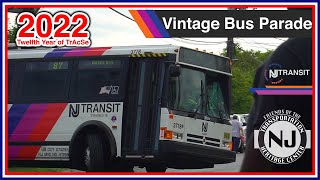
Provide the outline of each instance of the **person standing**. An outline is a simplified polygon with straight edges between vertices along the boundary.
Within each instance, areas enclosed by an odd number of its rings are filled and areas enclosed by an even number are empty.
[[[232,127],[232,151],[236,152],[236,153],[238,152],[241,135],[240,132],[241,131],[243,135],[243,129],[241,124],[239,120],[238,119],[237,115],[234,115],[231,121]]]

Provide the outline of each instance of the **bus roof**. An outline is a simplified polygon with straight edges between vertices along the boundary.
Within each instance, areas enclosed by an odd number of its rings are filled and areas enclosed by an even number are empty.
[[[156,53],[160,53],[177,54],[182,46],[166,45],[140,45],[138,46],[125,46],[103,47],[77,48],[41,48],[13,49],[9,49],[8,54],[8,59],[24,59],[28,58],[61,57],[71,57],[92,56],[115,55],[122,55],[139,54]],[[219,56],[219,57],[226,58],[226,57]],[[193,50],[196,51],[198,50]],[[200,52],[202,51],[197,51]],[[204,53],[206,52],[201,52]],[[218,55],[213,55],[216,56]]]
[[[123,46],[105,47],[101,47],[79,48],[50,48],[16,49],[9,49],[8,55],[10,59],[18,59],[33,58],[56,57],[71,57],[88,56],[92,56],[115,55],[129,55],[133,53],[141,54],[146,53],[177,53],[173,50],[180,48],[176,46],[166,45],[149,45],[147,46]]]
[[[39,48],[13,49],[9,45],[8,58],[9,60],[50,58],[73,57],[98,56],[119,55],[137,57],[142,57],[135,54],[145,54],[144,58],[148,54],[155,54],[151,57],[160,57],[164,54],[178,54],[177,63],[188,66],[192,66],[192,67],[211,71],[227,75],[232,77],[230,66],[229,59],[225,57],[216,55],[209,53],[187,48],[179,46],[169,45],[146,45],[142,46],[125,46],[103,47],[77,48]]]

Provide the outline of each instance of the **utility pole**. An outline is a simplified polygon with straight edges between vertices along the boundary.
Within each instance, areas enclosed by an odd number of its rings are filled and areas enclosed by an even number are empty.
[[[231,66],[235,60],[236,60],[238,59],[233,57],[235,57],[236,50],[234,42],[234,37],[230,36],[229,35],[227,42],[227,56],[229,59]],[[245,10],[248,8],[228,8],[228,10]]]
[[[227,42],[227,49],[226,47],[227,51],[227,57],[229,58],[230,64],[231,66],[233,63],[233,55],[234,51],[233,53],[234,48],[234,44],[233,37],[231,36],[229,36]],[[236,8],[228,8],[228,10],[236,10]]]
[[[227,44],[227,56],[229,59],[231,63],[233,59],[234,48],[234,44],[233,37],[228,37]]]

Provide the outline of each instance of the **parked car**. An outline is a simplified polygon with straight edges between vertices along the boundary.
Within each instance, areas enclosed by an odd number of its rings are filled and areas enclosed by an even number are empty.
[[[244,147],[246,147],[246,130],[247,126],[246,126],[248,121],[249,115],[250,114],[242,114],[243,119],[244,117],[245,122],[243,126],[244,135],[243,136]]]
[[[243,126],[243,130],[244,134],[243,136],[243,140],[244,150],[246,146],[246,130],[247,126]]]
[[[246,118],[248,117],[248,114],[232,114],[234,115],[230,115],[230,119],[233,119],[233,116],[236,115],[237,117],[237,118],[242,126],[246,126],[247,122]]]

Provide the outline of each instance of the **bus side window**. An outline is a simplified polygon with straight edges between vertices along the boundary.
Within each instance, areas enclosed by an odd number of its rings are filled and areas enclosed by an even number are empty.
[[[78,71],[76,73],[76,77],[73,85],[72,96],[74,97],[85,98],[112,97],[120,95],[120,83],[121,73],[120,62],[119,60],[111,61],[98,61],[93,60],[89,61],[79,61]]]
[[[12,90],[13,92],[13,77],[15,69],[15,64],[13,63],[9,63],[8,68],[8,95],[10,99],[13,95]]]
[[[74,94],[78,97],[95,97],[108,95],[112,95],[111,92],[111,86],[119,86],[118,82],[116,81],[118,80],[120,76],[120,72],[95,71],[88,71],[86,72],[80,72],[77,74],[77,78],[75,83]]]
[[[37,99],[42,98],[64,98],[66,95],[66,82],[68,74],[68,62],[30,62],[26,63],[24,74],[23,85],[22,96],[25,98]]]

